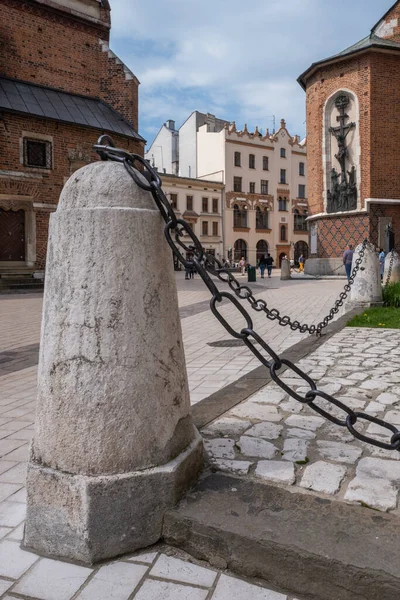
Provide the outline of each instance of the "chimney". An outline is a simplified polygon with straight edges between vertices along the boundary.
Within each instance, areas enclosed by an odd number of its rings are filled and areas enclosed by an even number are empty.
[[[172,131],[175,131],[175,121],[173,120],[167,120],[166,125],[166,127]]]

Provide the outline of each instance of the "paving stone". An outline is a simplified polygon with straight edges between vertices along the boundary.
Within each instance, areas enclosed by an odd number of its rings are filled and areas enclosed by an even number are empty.
[[[221,471],[234,473],[240,475],[247,475],[249,470],[253,463],[248,461],[234,460],[229,460],[217,459],[213,464]]]
[[[268,386],[259,391],[248,399],[251,400],[249,401],[258,403],[276,405],[286,398],[286,394],[284,392],[273,389]]]
[[[227,417],[223,417],[212,423],[208,425],[201,430],[201,433],[206,435],[231,436],[240,435],[247,429],[252,426],[250,421],[248,421]]]
[[[235,449],[234,451],[235,440],[231,439],[221,438],[216,438],[212,440],[204,440],[204,444],[206,451],[216,458],[226,458],[230,459],[235,458]]]
[[[350,464],[354,464],[362,454],[363,450],[356,446],[339,442],[324,440],[318,440],[317,443],[319,453],[326,458],[331,460]]]
[[[234,408],[230,413],[230,416],[236,416],[253,420],[262,421],[278,422],[282,420],[282,417],[275,406],[263,405],[246,401]]]
[[[361,383],[361,388],[363,389],[374,390],[385,391],[389,388],[391,384],[385,381],[377,379],[370,379]]]
[[[285,439],[282,456],[284,460],[295,462],[302,462],[306,460],[307,456],[307,451],[309,442],[305,440],[295,438]]]
[[[294,464],[287,462],[269,460],[271,461],[259,461],[255,472],[255,476],[265,480],[280,483],[291,485],[295,483],[295,473]]]
[[[390,439],[394,433],[386,428],[374,423],[371,423],[367,428],[367,434],[371,435],[372,436],[381,436],[381,440],[379,441],[390,442]]]
[[[304,474],[300,483],[301,487],[315,491],[333,495],[338,492],[341,483],[346,474],[347,470],[346,467],[339,465],[335,465],[321,461],[316,462],[316,463],[309,465],[305,468]]]
[[[4,527],[0,527],[0,540],[3,539],[6,535],[10,534],[13,530],[12,528]]]
[[[24,533],[24,523],[20,523],[22,524],[20,525],[13,530],[10,534],[7,539],[10,540],[15,540],[21,542],[22,542]]]
[[[293,437],[301,439],[305,439],[309,440],[313,439],[317,436],[314,432],[303,429],[294,428],[291,428],[287,429],[286,434],[289,437]]]
[[[0,474],[2,474],[18,464],[17,462],[13,461],[4,460],[0,460]]]
[[[378,402],[385,405],[391,405],[396,403],[400,401],[400,397],[392,393],[387,393],[384,392],[377,397],[376,400]]]
[[[379,403],[380,402],[371,401],[365,409],[365,412],[374,416],[376,416],[384,410],[385,410],[385,406]]]
[[[291,398],[290,400],[282,402],[279,406],[282,411],[287,412],[298,414],[299,413],[303,410],[303,405],[295,399]]]
[[[361,459],[357,466],[357,475],[363,475],[377,479],[380,478],[395,482],[400,482],[400,462],[372,457],[368,457]]]
[[[0,543],[0,576],[15,579],[20,577],[38,560],[38,556],[21,549],[18,542],[5,540],[3,539]]]
[[[373,446],[370,446],[369,451],[373,456],[387,459],[400,461],[400,452],[398,451],[391,451],[381,448]]]
[[[239,447],[242,454],[249,457],[257,457],[269,459],[274,457],[277,454],[278,450],[273,444],[262,439],[246,436],[242,436],[237,443],[238,448]]]
[[[147,571],[149,567],[131,563],[117,562],[100,568],[88,584],[77,597],[78,600],[128,600],[128,599]]]
[[[357,372],[355,373],[353,373],[349,374],[347,378],[351,381],[355,380],[356,381],[363,381],[369,377],[369,373]]]
[[[345,494],[344,499],[348,501],[362,502],[373,508],[386,511],[396,508],[397,502],[397,491],[391,482],[384,479],[376,479],[363,475],[357,475],[350,483]]]
[[[219,580],[214,593],[211,598],[213,600],[287,600],[287,596],[246,582],[242,580],[222,574]]]
[[[325,423],[325,421],[322,417],[312,416],[291,415],[291,416],[287,418],[285,423],[288,427],[297,428],[303,429],[311,431],[315,431]]]
[[[172,557],[162,554],[158,559],[150,571],[150,575],[153,576],[204,587],[210,587],[213,585],[217,575],[217,572],[177,558]]]
[[[336,396],[335,398],[347,406],[354,410],[363,410],[365,407],[367,403],[367,399],[365,398],[358,398],[351,396]],[[341,416],[344,418],[343,412],[341,411],[342,412]]]
[[[396,410],[392,410],[392,411],[387,412],[385,416],[385,420],[392,424],[396,425],[400,425],[400,411]]]
[[[92,572],[92,569],[72,564],[50,559],[42,559],[24,576],[23,576],[14,589],[15,593],[29,595],[42,600],[71,600],[72,596],[77,592]],[[37,559],[36,555],[30,555]]]
[[[26,511],[26,507],[22,504],[11,502],[7,500],[0,503],[0,526],[15,527],[21,523],[25,519]]]
[[[246,436],[252,436],[265,439],[274,440],[279,438],[282,431],[283,427],[274,423],[266,422],[262,422],[255,425],[246,431]]]
[[[0,596],[6,592],[13,584],[13,582],[0,579]]]
[[[181,585],[169,582],[149,579],[145,581],[143,585],[135,595],[134,600],[206,600],[208,594],[208,590]]]
[[[22,484],[4,483],[0,483],[0,502],[5,499],[10,497],[22,487]]]
[[[141,553],[129,558],[128,560],[134,562],[142,562],[148,564],[152,564],[157,556],[158,552],[144,552],[146,553]]]
[[[25,463],[21,463],[9,469],[5,472],[0,475],[0,483],[14,483],[25,484],[27,467]]]

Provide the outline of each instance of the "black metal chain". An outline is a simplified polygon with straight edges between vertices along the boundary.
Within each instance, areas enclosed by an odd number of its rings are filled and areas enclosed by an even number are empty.
[[[151,193],[165,223],[164,232],[168,243],[177,259],[187,268],[194,267],[208,288],[212,296],[210,303],[212,313],[229,333],[236,339],[241,339],[262,364],[268,368],[273,381],[293,398],[308,406],[331,422],[346,428],[359,440],[387,450],[400,450],[400,432],[394,425],[366,413],[355,411],[331,395],[318,389],[313,379],[291,361],[282,358],[254,331],[252,318],[237,298],[246,299],[256,311],[264,311],[271,320],[277,319],[281,325],[290,325],[292,329],[311,332],[312,327],[306,327],[286,316],[281,317],[277,309],[267,309],[265,301],[256,299],[249,287],[241,285],[229,271],[220,267],[219,261],[207,254],[191,227],[185,220],[178,218],[161,188],[161,181],[158,174],[142,156],[129,154],[114,147],[109,136],[102,136],[94,147],[103,160],[110,160],[122,163],[131,177],[139,187]],[[376,424],[392,432],[390,443],[385,443],[363,434],[355,428],[356,424],[364,421]],[[368,241],[365,241],[362,247],[349,281],[330,313],[321,323],[329,322],[342,304],[350,289],[363,258]],[[220,312],[220,305],[225,300],[232,304],[243,318],[245,326],[237,330],[232,327]],[[305,394],[301,394],[292,389],[282,378],[284,367],[292,371],[308,385],[309,389]],[[210,273],[229,286],[235,295],[218,289]],[[343,418],[330,414],[329,409],[332,405],[343,411]],[[191,255],[191,260],[182,256],[181,249]],[[182,240],[185,235],[189,237],[191,245]]]

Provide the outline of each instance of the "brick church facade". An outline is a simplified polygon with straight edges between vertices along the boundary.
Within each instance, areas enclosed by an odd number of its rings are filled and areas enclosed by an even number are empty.
[[[385,248],[387,226],[392,225],[398,245],[400,241],[400,2],[398,0],[374,27],[367,37],[335,56],[315,63],[299,77],[299,83],[306,92],[308,167],[308,192],[311,257],[319,260],[319,273],[332,267],[332,259],[339,261],[342,253],[348,243],[358,244],[366,237],[376,246]]]
[[[0,0],[0,275],[44,272],[47,244],[49,216],[56,209],[59,196],[66,179],[78,168],[98,158],[91,148],[101,134],[106,133],[112,136],[116,145],[143,155],[145,142],[138,134],[138,81],[134,74],[113,54],[108,45],[111,25],[109,0]]]

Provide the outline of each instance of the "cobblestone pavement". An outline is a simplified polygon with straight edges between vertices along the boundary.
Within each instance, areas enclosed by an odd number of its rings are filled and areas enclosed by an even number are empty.
[[[347,429],[328,422],[311,409],[292,399],[274,383],[270,384],[204,428],[205,444],[212,464],[221,470],[254,477],[332,497],[342,501],[361,503],[375,509],[400,515],[398,504],[400,477],[400,452],[383,450],[354,439]],[[400,428],[400,338],[398,330],[355,329],[347,327],[298,364],[318,383],[318,389],[327,392],[353,409],[384,419]],[[389,441],[391,432],[375,424],[364,421],[356,426],[358,430],[385,442]],[[288,371],[281,379],[301,394],[309,390],[294,372]],[[344,411],[319,399],[318,404],[335,416],[344,419]]]

